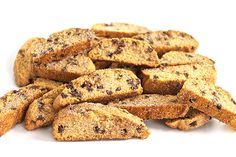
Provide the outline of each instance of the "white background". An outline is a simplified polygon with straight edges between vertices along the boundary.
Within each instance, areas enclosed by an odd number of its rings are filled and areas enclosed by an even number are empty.
[[[173,0],[157,1],[141,0],[143,1],[127,0],[110,1],[98,0],[94,1],[86,0],[81,1],[77,0],[52,1],[46,0],[35,1],[17,0],[0,0],[0,96],[10,90],[17,88],[14,83],[13,70],[13,65],[16,54],[21,45],[29,38],[35,36],[47,37],[48,34],[63,29],[71,27],[91,27],[92,24],[98,22],[126,22],[143,25],[155,30],[163,30],[172,29],[185,31],[191,34],[201,43],[198,52],[210,57],[216,61],[216,65],[218,72],[218,79],[217,84],[231,92],[236,97],[235,75],[236,59],[236,52],[235,48],[236,42],[236,4],[231,1],[224,0],[222,1],[207,1]],[[151,131],[149,138],[145,140],[134,139],[125,141],[121,140],[109,141],[83,142],[57,142],[52,138],[50,128],[36,130],[28,133],[21,124],[16,127],[0,138],[0,156],[20,155],[31,156],[81,156],[131,156],[203,156],[235,156],[236,138],[236,133],[228,128],[223,124],[213,119],[208,125],[196,130],[185,132],[170,129],[156,121],[146,122]]]

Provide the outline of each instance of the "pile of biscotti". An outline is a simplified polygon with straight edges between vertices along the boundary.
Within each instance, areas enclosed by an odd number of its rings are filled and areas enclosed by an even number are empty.
[[[97,140],[110,139],[126,139],[134,137],[144,139],[148,137],[150,133],[143,120],[159,120],[169,127],[182,130],[195,129],[207,124],[211,118],[215,118],[236,130],[236,103],[229,93],[216,85],[216,70],[212,60],[195,52],[198,47],[198,42],[190,35],[186,33],[172,30],[164,31],[152,31],[145,27],[123,23],[116,23],[106,24],[102,23],[93,25],[91,29],[72,28],[51,34],[47,39],[35,37],[26,41],[20,49],[16,57],[14,68],[15,82],[21,88],[9,92],[0,98],[0,135],[4,134],[17,124],[23,121],[27,130],[31,130],[52,125],[52,135],[56,140],[63,141]]]

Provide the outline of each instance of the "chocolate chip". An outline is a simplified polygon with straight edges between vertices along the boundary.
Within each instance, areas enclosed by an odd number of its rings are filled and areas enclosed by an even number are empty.
[[[117,87],[115,91],[121,91],[121,87]]]
[[[107,55],[108,57],[112,57],[113,56],[113,52],[108,52]]]
[[[107,27],[112,26],[114,25],[111,23],[109,24],[104,24],[104,26],[109,26]]]
[[[213,94],[211,95],[216,96],[216,92],[215,91],[211,93]]]
[[[147,52],[149,53],[153,51],[153,48],[149,47],[148,47],[146,51]]]
[[[217,104],[216,107],[218,110],[221,110],[222,106],[221,104]]]
[[[106,92],[108,95],[112,95],[114,93],[110,90],[106,90]]]
[[[142,124],[140,126],[136,128],[137,132],[140,133],[141,133],[144,127]]]
[[[119,54],[124,50],[120,47],[118,47],[114,52],[114,54]]]
[[[97,89],[103,89],[104,87],[102,84],[101,85],[97,85]]]
[[[195,103],[197,99],[196,98],[192,98],[190,99],[189,100],[190,103]]]
[[[112,44],[118,44],[118,40],[116,39],[112,39],[111,42],[112,40]]]
[[[81,86],[82,88],[86,88],[89,92],[93,91],[92,85],[93,84],[88,81],[85,81]]]
[[[55,50],[51,47],[50,46],[47,50],[47,52],[53,52]]]
[[[132,41],[132,46],[137,46],[137,42],[136,41]]]
[[[45,118],[41,115],[40,114],[37,118],[37,120],[44,120]]]
[[[67,32],[67,35],[71,35],[71,32]]]
[[[23,57],[25,57],[24,52],[24,50],[20,49],[18,52],[18,54],[22,56]]]
[[[62,98],[67,98],[69,96],[64,93],[62,93],[60,94]]]
[[[125,47],[125,44],[123,40],[121,40],[118,45],[118,47]]]
[[[74,89],[70,91],[71,96],[74,97],[81,98],[82,94],[81,92],[76,90],[77,89]]]
[[[95,126],[94,129],[95,132],[101,134],[105,133],[105,130],[104,129],[97,126]]]
[[[231,99],[231,103],[232,101],[234,105],[236,105],[236,101],[232,98]]]
[[[71,82],[67,84],[66,87],[66,88],[71,89],[73,89],[74,88],[72,83]]]
[[[152,77],[155,79],[159,79],[159,76],[155,75]]]
[[[75,109],[75,105],[70,105],[69,108],[69,110],[74,110]]]
[[[126,136],[128,132],[127,129],[122,129],[121,131],[121,135],[124,136]]]
[[[194,127],[197,126],[197,121],[194,121],[188,125],[192,126],[190,127]]]
[[[65,56],[65,54],[60,54],[60,58],[66,57]]]
[[[193,55],[191,54],[185,54],[185,56],[189,58],[193,58]]]
[[[47,42],[53,42],[52,39],[47,39]]]
[[[117,80],[119,80],[124,76],[122,74],[118,74]]]
[[[64,131],[64,126],[63,125],[59,125],[58,128],[58,133],[63,133]]]
[[[147,99],[150,97],[147,95],[145,95],[144,98]]]
[[[184,73],[184,75],[187,79],[189,76],[189,74],[188,73]]]
[[[19,92],[17,90],[13,90],[13,91],[11,92],[15,94]]]
[[[205,96],[206,92],[201,90],[202,91],[200,91],[202,96]]]
[[[197,70],[197,68],[194,64],[193,66],[193,69],[196,70]]]
[[[44,102],[43,104],[42,99],[39,99],[37,102],[37,104],[39,111],[42,111],[44,107]]]
[[[180,73],[179,71],[178,71],[175,72],[179,77]]]

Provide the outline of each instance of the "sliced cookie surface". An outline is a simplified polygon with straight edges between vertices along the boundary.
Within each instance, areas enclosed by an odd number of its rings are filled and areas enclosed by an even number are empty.
[[[89,57],[83,54],[79,54],[74,56],[69,56],[59,61],[54,61],[49,63],[45,63],[37,64],[37,63],[33,65],[34,69],[34,75],[39,77],[46,78],[54,80],[67,82],[77,78],[80,76],[91,73],[91,72],[95,71],[95,66],[92,61]]]
[[[105,69],[103,70],[98,70],[90,74],[82,76],[72,81],[67,86],[62,92],[55,100],[53,105],[55,109],[62,108],[70,104],[72,104],[86,101],[93,102],[107,102],[118,98],[122,98],[134,96],[138,95],[142,93],[141,81],[134,73],[128,70],[120,69]]]
[[[210,64],[214,64],[214,61],[210,59],[207,57],[203,56],[199,54],[191,53],[187,53],[179,51],[172,51],[163,55],[160,61],[162,65],[167,65],[172,66],[179,65],[194,64],[205,63]]]
[[[236,129],[236,103],[234,99],[232,98],[230,94],[221,88],[214,85],[214,84],[201,80],[195,80],[191,79],[191,80],[186,81],[177,96],[180,101],[187,103],[194,108],[195,108],[212,117],[217,119],[222,122],[225,123],[235,129]]]
[[[194,52],[198,47],[198,42],[190,35],[186,33],[178,31],[170,30],[166,31],[159,31],[149,32],[135,36],[133,38],[144,41],[148,42],[158,53],[159,56],[161,56],[166,53],[170,51],[177,51],[190,52]]]
[[[50,125],[53,122],[56,112],[53,107],[53,103],[55,98],[60,94],[65,87],[65,85],[62,85],[48,92],[41,97],[35,100],[30,104],[25,117],[25,128],[28,130],[33,130],[42,127]]]
[[[67,29],[60,32],[57,32],[50,35],[48,39],[44,42],[33,47],[31,51],[32,51],[33,62],[36,63],[48,63],[48,62],[60,60],[64,58],[69,55],[75,55],[84,50],[91,48],[92,44],[92,40],[96,37],[95,36],[90,30],[86,29],[74,28],[70,28],[72,29]]]
[[[168,126],[172,128],[186,131],[189,130],[195,129],[203,126],[209,122],[211,118],[211,117],[205,114],[200,111],[194,109],[190,109],[186,116],[182,118],[172,119],[166,120],[165,123]]]
[[[102,105],[103,104],[84,103],[82,104],[77,104],[68,106],[60,111],[56,117],[53,123],[53,135],[56,140],[63,141],[70,141],[93,140],[118,139],[128,139],[134,137],[144,139],[148,137],[149,133],[148,129],[141,119],[129,113],[125,110],[114,107]]]
[[[142,83],[144,90],[145,93],[155,93],[163,95],[169,94],[172,95],[176,95],[179,91],[183,85],[183,83],[187,80],[191,78],[197,78],[206,80],[214,83],[216,79],[216,71],[214,65],[208,64],[192,64],[190,65],[169,66],[161,66],[158,68],[149,69],[145,69],[141,71]]]
[[[14,73],[16,84],[21,87],[22,86],[24,86],[30,84],[30,81],[32,77],[32,57],[31,53],[30,48],[31,47],[36,44],[39,43],[43,42],[46,39],[40,38],[35,37],[28,40],[24,43],[18,52],[18,53],[15,60],[14,67]]]
[[[107,61],[133,65],[140,66],[156,67],[159,63],[159,59],[156,52],[155,51],[148,43],[133,39],[129,38],[119,38],[121,39],[115,38],[111,38],[113,39],[104,39],[100,41],[96,47],[89,52],[89,56],[92,60],[103,61]]]
[[[4,134],[18,123],[19,123],[23,120],[24,116],[25,113],[30,103],[32,102],[39,97],[40,97],[45,93],[49,91],[48,89],[32,84],[29,85],[24,87],[23,87],[18,90],[14,90],[9,92],[0,98],[0,136]]]
[[[109,24],[103,23],[99,23],[92,26],[92,31],[94,31],[97,36],[102,37],[120,38],[123,37],[131,37],[140,33],[145,33],[149,31],[147,28],[140,26],[126,23],[122,23],[114,22]]]
[[[178,103],[177,98],[176,96],[166,95],[166,96],[154,94],[143,94],[145,95],[140,95],[135,97],[129,98],[123,100],[111,102],[108,105],[125,109],[132,114],[137,116],[143,119],[164,119],[169,118],[171,119],[175,118],[184,117],[188,111],[189,109],[188,104]]]

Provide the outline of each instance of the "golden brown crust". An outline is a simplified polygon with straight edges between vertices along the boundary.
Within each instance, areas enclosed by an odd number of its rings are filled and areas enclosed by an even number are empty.
[[[178,31],[170,30],[166,31],[159,31],[149,32],[135,36],[133,38],[144,41],[148,42],[157,52],[159,56],[161,56],[166,53],[170,51],[177,51],[190,52],[194,52],[198,47],[198,42],[190,35],[186,33]]]
[[[155,51],[148,43],[137,40],[130,38],[114,38],[110,39],[104,39],[99,42],[98,45],[89,52],[89,56],[92,60],[105,61],[114,62],[133,65],[140,66],[155,67],[159,64],[159,60]]]
[[[114,22],[109,24],[103,23],[98,23],[92,26],[92,31],[94,31],[96,35],[100,37],[115,38],[127,37],[131,37],[140,33],[145,33],[149,31],[150,30],[146,28],[141,26],[126,23],[122,23]]]
[[[186,116],[182,118],[172,119],[166,120],[165,123],[168,126],[172,128],[181,130],[186,131],[198,128],[203,126],[208,123],[211,118],[211,117],[199,111],[194,109],[190,109]]]
[[[41,96],[49,90],[47,89],[39,86],[33,85],[35,84],[30,84],[30,85],[23,87],[18,90],[14,90],[10,92],[9,92],[2,97],[0,99],[0,136],[4,134],[18,123],[20,123],[23,119],[26,111],[30,103],[35,99],[36,99]]]
[[[71,82],[54,101],[53,107],[57,110],[66,106],[70,104],[78,103],[86,101],[91,102],[107,102],[113,100],[117,98],[122,98],[134,96],[141,94],[142,92],[141,82],[134,73],[128,70],[120,69],[105,69],[103,70],[98,70],[90,74],[82,76],[72,81]]]
[[[235,129],[236,129],[236,103],[229,93],[219,87],[217,87],[213,84],[202,80],[189,80],[184,83],[183,87],[177,96],[180,101],[187,103],[194,108],[195,108],[212,117],[217,119],[222,122],[225,123]]]
[[[109,68],[110,67],[112,63],[111,62],[101,61],[94,61],[94,64],[96,68],[96,70]]]
[[[141,73],[142,81],[142,85],[144,89],[144,93],[155,93],[163,95],[169,94],[171,95],[175,95],[178,93],[181,88],[183,84],[187,79],[196,78],[203,79],[214,83],[216,79],[216,71],[214,67],[214,65],[208,64],[194,64],[190,65],[169,66],[161,66],[158,68],[150,69],[146,69],[142,70],[142,75]]]
[[[21,87],[22,86],[28,85],[31,81],[32,75],[32,61],[30,47],[35,44],[43,42],[46,39],[40,38],[34,37],[36,38],[31,38],[24,43],[19,50],[15,60],[14,67],[14,73],[16,84]]]
[[[129,113],[125,110],[114,107],[104,105],[100,104],[88,103],[83,103],[81,104],[77,104],[68,106],[60,111],[56,117],[53,123],[53,135],[56,140],[61,141],[70,141],[93,140],[116,139],[128,139],[134,137],[144,139],[148,137],[149,133],[148,129],[141,119]]]
[[[41,78],[35,78],[33,81],[33,83],[34,85],[49,89],[50,90],[54,89],[62,85],[63,83],[62,82],[58,82],[47,79]]]
[[[145,95],[140,95],[135,97],[129,98],[123,100],[111,102],[108,105],[125,109],[132,114],[137,116],[143,119],[165,119],[169,118],[171,119],[175,118],[184,117],[188,111],[190,109],[189,108],[188,104],[179,103],[176,96],[167,95],[163,96],[164,95],[150,94],[143,94]]]
[[[65,87],[65,85],[62,85],[48,92],[41,97],[35,100],[30,104],[28,109],[26,113],[25,120],[25,128],[28,130],[33,130],[42,127],[50,125],[53,122],[56,112],[53,107],[53,103],[54,99],[58,96]]]

